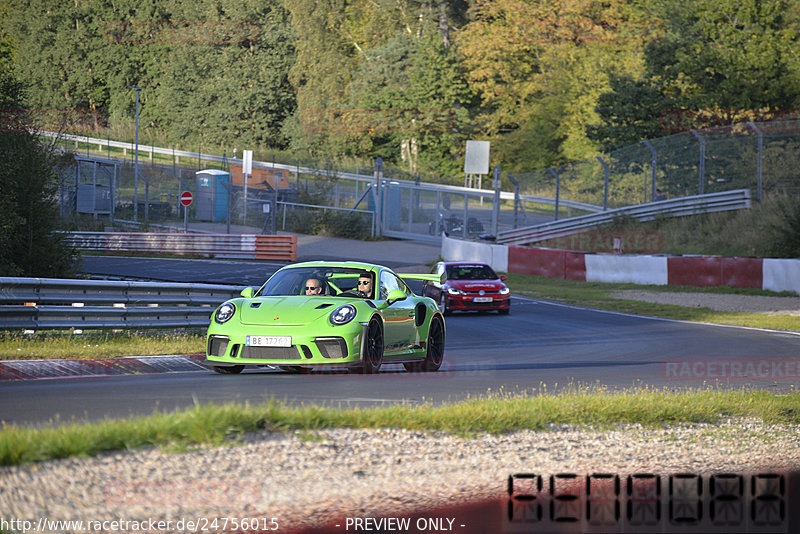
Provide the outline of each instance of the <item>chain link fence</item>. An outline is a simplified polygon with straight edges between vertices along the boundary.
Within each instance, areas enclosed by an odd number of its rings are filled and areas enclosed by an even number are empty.
[[[772,191],[800,194],[800,121],[774,121],[742,124],[692,131],[644,141],[600,156],[555,167],[509,176],[515,190],[501,192],[496,199],[494,190],[425,183],[392,173],[375,179],[372,167],[335,168],[329,162],[308,160],[291,164],[255,162],[246,188],[240,159],[140,146],[137,165],[134,145],[87,138],[61,140],[62,145],[76,153],[75,167],[60,170],[62,215],[89,214],[101,221],[110,216],[112,220],[171,226],[199,222],[222,223],[262,233],[281,231],[366,239],[378,235],[436,240],[443,232],[460,237],[472,238],[574,216],[672,198],[749,188],[755,200]],[[185,190],[193,193],[194,201],[188,209],[181,206],[180,197]],[[221,179],[198,176],[197,171],[221,171],[228,174]]]
[[[686,132],[641,142],[597,157],[550,168],[513,175],[519,184],[521,194],[555,197],[602,206],[605,210],[671,198],[749,188],[758,201],[765,192],[800,193],[800,180],[797,172],[800,154],[800,120],[740,124]]]

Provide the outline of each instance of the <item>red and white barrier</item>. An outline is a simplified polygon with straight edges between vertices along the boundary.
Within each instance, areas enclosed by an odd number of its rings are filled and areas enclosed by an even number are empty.
[[[496,245],[454,239],[444,236],[442,243],[442,257],[447,261],[477,261],[490,264],[496,271],[543,276],[552,278],[603,282],[706,287],[725,286],[741,288],[754,288],[775,291],[792,291],[800,294],[800,259],[776,259],[706,256],[673,256],[591,253],[529,247]]]

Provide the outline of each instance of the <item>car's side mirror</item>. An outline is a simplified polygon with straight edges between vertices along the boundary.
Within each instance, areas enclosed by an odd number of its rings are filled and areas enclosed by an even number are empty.
[[[386,307],[390,306],[396,302],[401,301],[406,299],[407,297],[406,293],[398,289],[396,289],[389,292],[386,300],[383,304],[378,306],[379,309],[382,309]]]
[[[499,277],[500,280],[503,281],[507,279],[507,276],[501,274]]]
[[[245,298],[253,298],[254,292],[254,288],[252,287],[247,287],[240,292],[241,296]]]

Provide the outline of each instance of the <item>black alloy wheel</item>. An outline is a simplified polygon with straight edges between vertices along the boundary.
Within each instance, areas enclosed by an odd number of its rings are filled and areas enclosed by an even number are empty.
[[[384,343],[383,328],[378,320],[371,320],[367,328],[367,336],[365,341],[364,352],[362,356],[362,361],[359,367],[355,369],[362,374],[374,374],[378,373],[382,364],[384,349]]]
[[[414,372],[433,372],[438,371],[443,361],[445,341],[445,330],[441,319],[437,316],[432,319],[429,329],[427,344],[427,353],[425,359],[421,362],[411,362],[403,364],[407,371]]]

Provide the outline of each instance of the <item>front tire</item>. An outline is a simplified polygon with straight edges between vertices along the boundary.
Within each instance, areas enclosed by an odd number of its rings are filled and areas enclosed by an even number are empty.
[[[430,324],[427,342],[427,351],[425,359],[421,362],[403,363],[406,370],[410,372],[434,372],[438,371],[443,361],[445,341],[445,332],[443,324],[440,318],[434,317]]]
[[[382,364],[384,349],[383,329],[379,321],[371,320],[367,328],[367,333],[364,346],[364,351],[360,365],[356,368],[356,372],[364,374],[377,374]]]
[[[238,374],[242,372],[244,368],[244,365],[236,365],[232,366],[212,366],[213,371],[220,374]]]

